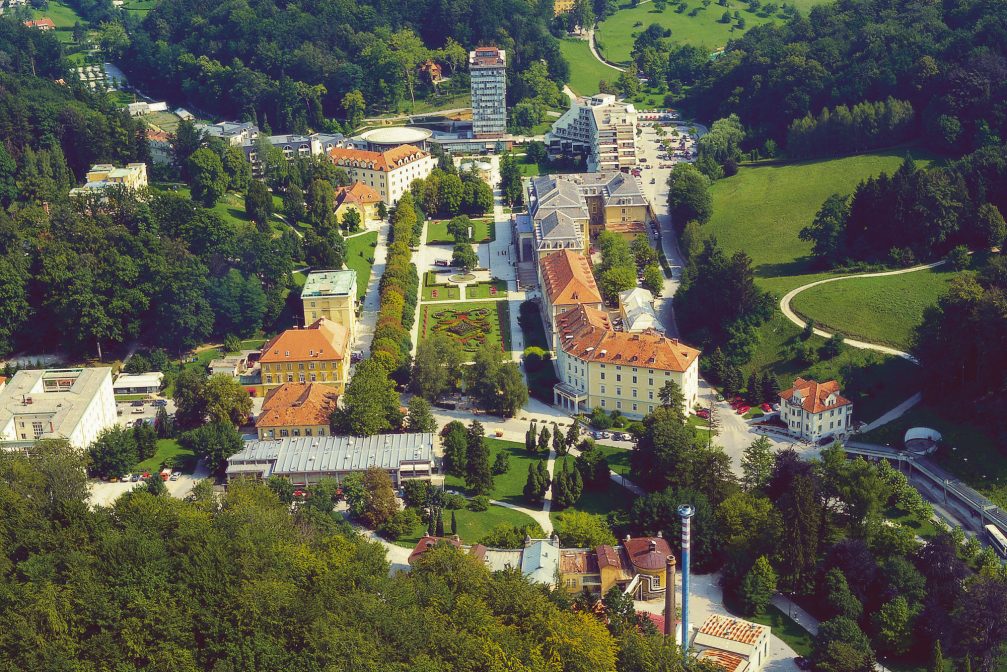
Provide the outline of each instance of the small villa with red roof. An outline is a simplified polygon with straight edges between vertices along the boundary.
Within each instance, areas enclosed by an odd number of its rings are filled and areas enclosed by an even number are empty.
[[[809,441],[816,441],[830,437],[840,438],[848,432],[852,425],[852,402],[841,396],[838,382],[834,380],[821,383],[811,380],[796,378],[792,387],[780,392],[780,419],[792,434]]]

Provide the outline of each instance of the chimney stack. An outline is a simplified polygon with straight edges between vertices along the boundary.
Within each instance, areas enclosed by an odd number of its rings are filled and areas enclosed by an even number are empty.
[[[665,623],[664,634],[666,638],[673,638],[675,633],[675,624],[677,619],[675,594],[676,588],[676,562],[674,556],[670,554],[667,556],[666,565],[665,590]]]

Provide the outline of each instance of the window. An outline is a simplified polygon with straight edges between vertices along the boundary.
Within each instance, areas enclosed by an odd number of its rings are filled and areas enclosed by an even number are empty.
[[[637,411],[637,404],[635,403],[632,404],[632,409],[634,412]]]
[[[617,387],[616,390],[616,396],[621,396],[622,394],[621,387]]]
[[[603,408],[607,407],[606,406],[606,401],[605,399],[601,399],[600,402],[600,406]]]
[[[40,421],[33,421],[32,426],[34,437],[36,440],[42,435],[43,431],[43,423]]]
[[[288,430],[284,429],[281,429],[280,432],[280,436],[283,437],[287,437],[289,434]]]
[[[310,376],[310,381],[312,382],[316,382],[316,375],[315,373],[311,373]]]
[[[653,400],[654,396],[654,394],[652,390],[650,391],[648,391],[648,398],[649,400]]]
[[[325,429],[323,428],[319,428],[318,431],[318,436],[325,436]]]
[[[654,384],[654,380],[655,379],[651,378],[649,379],[648,380],[648,385],[653,386]]]
[[[305,431],[305,436],[312,436],[312,429],[310,428],[306,428]]]
[[[305,376],[303,373],[299,373],[298,378],[298,382],[300,383],[304,383],[305,381]]]
[[[622,408],[621,400],[617,400],[616,403],[617,410]]]
[[[631,394],[633,398],[637,398],[637,389],[632,387]]]
[[[632,383],[635,384],[638,382],[637,377],[638,376],[634,376],[636,375],[632,376]]]
[[[294,429],[292,432],[293,436],[298,437],[300,436],[300,430],[298,429]]]
[[[266,382],[267,384],[271,384],[272,382],[272,375],[267,375],[266,378]]]
[[[602,385],[601,388],[601,393],[604,394],[605,394],[606,390],[604,385]]]
[[[287,376],[287,382],[293,382],[293,375],[292,373],[288,373]]]
[[[617,374],[616,377],[616,382],[621,382],[621,374]]]
[[[314,370],[315,368],[315,362],[309,362],[308,367],[309,370]]]
[[[600,374],[600,378],[601,380],[605,380],[605,376],[606,376],[605,372],[603,372]]]

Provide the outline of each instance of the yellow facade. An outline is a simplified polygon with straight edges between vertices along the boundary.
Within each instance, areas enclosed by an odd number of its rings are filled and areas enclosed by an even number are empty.
[[[355,333],[356,314],[355,309],[355,292],[352,297],[348,295],[316,296],[302,298],[304,314],[304,324],[311,324],[321,317],[340,324],[348,329],[351,334]]]
[[[342,394],[347,380],[346,359],[334,360],[327,360],[315,358],[309,361],[262,362],[261,367],[261,377],[260,394],[264,396],[269,390],[289,382],[295,382],[304,383],[315,382],[331,386],[337,393]]]
[[[561,379],[586,392],[582,410],[600,407],[607,411],[618,410],[625,415],[639,417],[651,413],[660,404],[659,391],[668,380],[673,381],[679,385],[685,396],[686,412],[695,405],[698,393],[698,359],[684,372],[680,372],[619,364],[585,361],[560,349],[558,365],[564,369],[560,374]]]
[[[379,221],[377,204],[366,204],[362,206],[356,203],[344,202],[336,207],[335,212],[340,222],[349,210],[356,210],[360,215],[361,221],[360,225],[362,229],[368,228],[371,223],[375,223]]]
[[[257,427],[259,440],[263,440],[291,437],[314,436],[325,436],[329,435],[330,429],[328,424],[317,425],[283,426],[271,427],[267,426]]]
[[[575,0],[554,0],[554,15],[558,15],[572,11],[575,6]]]

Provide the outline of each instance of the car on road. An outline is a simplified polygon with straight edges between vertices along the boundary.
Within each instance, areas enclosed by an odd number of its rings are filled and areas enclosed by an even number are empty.
[[[761,410],[765,413],[769,413],[773,411],[772,406],[768,403],[764,403],[760,405]]]
[[[709,419],[710,415],[710,411],[706,409],[702,409],[696,412],[697,417],[701,418],[702,419]]]
[[[450,264],[450,262],[446,260],[434,260],[434,265],[438,267],[448,267]]]
[[[131,474],[128,473],[124,475],[119,477],[120,482],[129,482],[131,478]]]
[[[141,407],[144,405],[144,401],[140,400],[136,400],[131,402],[131,406],[136,407]]]
[[[749,406],[745,405],[741,405],[737,407],[737,411],[738,415],[742,415],[742,416],[746,414],[751,410]]]
[[[174,471],[171,475],[169,480],[173,481],[177,481],[180,477],[182,472],[178,471]]]
[[[132,482],[136,482],[140,480],[140,475],[139,473],[135,473],[130,476],[130,481]]]
[[[159,407],[163,407],[167,406],[167,400],[163,399],[157,399],[152,402],[152,406]]]
[[[650,183],[651,184],[655,184],[656,182],[656,178],[651,178]]]
[[[135,414],[143,414],[145,410],[141,407],[137,407],[139,408],[133,408],[132,413]]]

